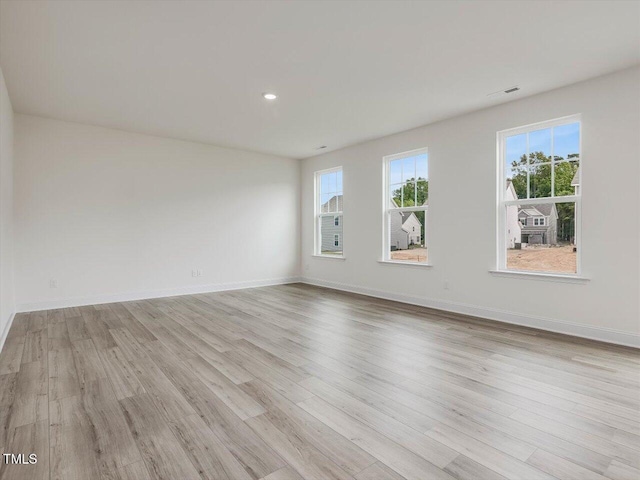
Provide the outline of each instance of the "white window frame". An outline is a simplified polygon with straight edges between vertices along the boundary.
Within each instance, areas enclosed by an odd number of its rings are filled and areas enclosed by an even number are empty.
[[[339,205],[342,210],[344,207],[344,172],[342,166],[338,166],[327,169],[321,170],[314,172],[314,252],[312,256],[326,258],[345,259],[344,244],[339,238],[340,245],[342,248],[342,254],[321,254],[322,243],[321,234],[321,227],[322,217],[342,217],[340,224],[344,227],[344,215],[343,211],[323,213],[321,210],[321,177],[325,174],[337,172],[342,172],[343,176],[343,202]],[[344,229],[342,236],[344,236]],[[334,234],[334,240],[336,234]]]
[[[340,245],[340,235],[338,234],[334,234],[334,246],[339,247]]]
[[[391,259],[390,240],[390,213],[397,211],[408,212],[425,211],[425,231],[424,238],[420,238],[428,248],[429,242],[429,224],[430,222],[428,212],[429,206],[422,206],[391,208],[389,207],[391,199],[389,190],[390,186],[390,162],[404,158],[423,154],[427,154],[427,162],[429,162],[428,151],[427,147],[425,147],[383,157],[383,226],[382,255],[380,263],[414,266],[431,267],[431,252],[428,253],[428,260],[426,263],[394,260]],[[428,180],[432,176],[429,174]]]
[[[584,158],[582,148],[582,123],[580,114],[576,114],[551,120],[514,128],[501,131],[497,133],[497,169],[498,173],[497,212],[497,257],[498,261],[497,268],[493,273],[507,274],[529,275],[539,277],[548,277],[584,279],[582,272],[581,252],[583,247],[581,221],[583,183],[582,176]],[[556,196],[552,176],[551,197],[510,200],[505,200],[506,186],[506,175],[505,154],[506,138],[512,136],[547,128],[565,125],[578,122],[580,126],[579,160],[580,158],[579,173],[580,194],[567,196]],[[576,273],[560,273],[544,271],[530,271],[507,269],[506,262],[507,258],[506,239],[506,207],[510,205],[526,205],[545,204],[548,203],[575,203],[575,243],[578,247],[576,254]],[[556,163],[553,151],[553,137],[552,139],[551,166],[552,172]]]

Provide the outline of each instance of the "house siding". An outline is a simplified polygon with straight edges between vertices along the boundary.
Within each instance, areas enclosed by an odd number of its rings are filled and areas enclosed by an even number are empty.
[[[343,249],[343,223],[342,215],[336,215],[339,219],[339,226],[335,225],[335,216],[325,216],[321,217],[321,252],[341,252]],[[334,235],[339,234],[339,246],[334,246]]]
[[[514,249],[517,243],[521,243],[522,239],[521,232],[521,225],[518,216],[518,205],[511,205],[506,207],[506,247],[509,249]],[[505,200],[516,200],[517,198],[514,188],[510,182],[505,195]]]

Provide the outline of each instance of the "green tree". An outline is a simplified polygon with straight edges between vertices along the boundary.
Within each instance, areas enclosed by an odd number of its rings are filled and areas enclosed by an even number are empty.
[[[393,198],[398,205],[402,207],[421,206],[428,200],[428,181],[420,176],[417,181],[413,178],[406,181],[402,188],[397,189],[392,193]],[[417,193],[416,197],[413,196]],[[413,199],[416,198],[417,202]]]

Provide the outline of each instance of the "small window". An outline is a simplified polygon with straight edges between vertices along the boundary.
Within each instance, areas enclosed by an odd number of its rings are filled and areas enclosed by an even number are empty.
[[[384,180],[384,202],[385,210],[383,260],[388,261],[427,264],[428,260],[427,232],[429,180],[428,173],[428,158],[426,148],[390,156],[384,158],[385,175]]]
[[[581,125],[579,115],[498,132],[500,171],[498,239],[499,245],[498,269],[529,272],[567,274],[571,275],[580,274],[580,232],[578,228],[581,208]],[[532,219],[528,226],[544,226],[545,229],[523,230],[527,225],[527,218]]]
[[[343,175],[341,167],[315,172],[316,195],[315,202],[315,254],[328,256],[339,257],[343,255],[343,249],[340,240],[343,230],[342,212],[343,208]]]

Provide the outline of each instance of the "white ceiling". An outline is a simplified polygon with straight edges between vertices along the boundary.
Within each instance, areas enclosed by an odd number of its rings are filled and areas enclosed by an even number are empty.
[[[301,158],[436,121],[451,116],[579,81],[640,63],[640,2],[592,1],[570,2],[439,1],[423,2],[341,1],[256,2],[156,1],[26,1],[2,0],[0,14],[0,61],[15,111],[25,113]],[[486,94],[519,84],[522,92],[492,99]],[[269,103],[260,95],[267,90],[279,93],[279,100]],[[328,145],[327,150],[314,150],[320,145]]]

